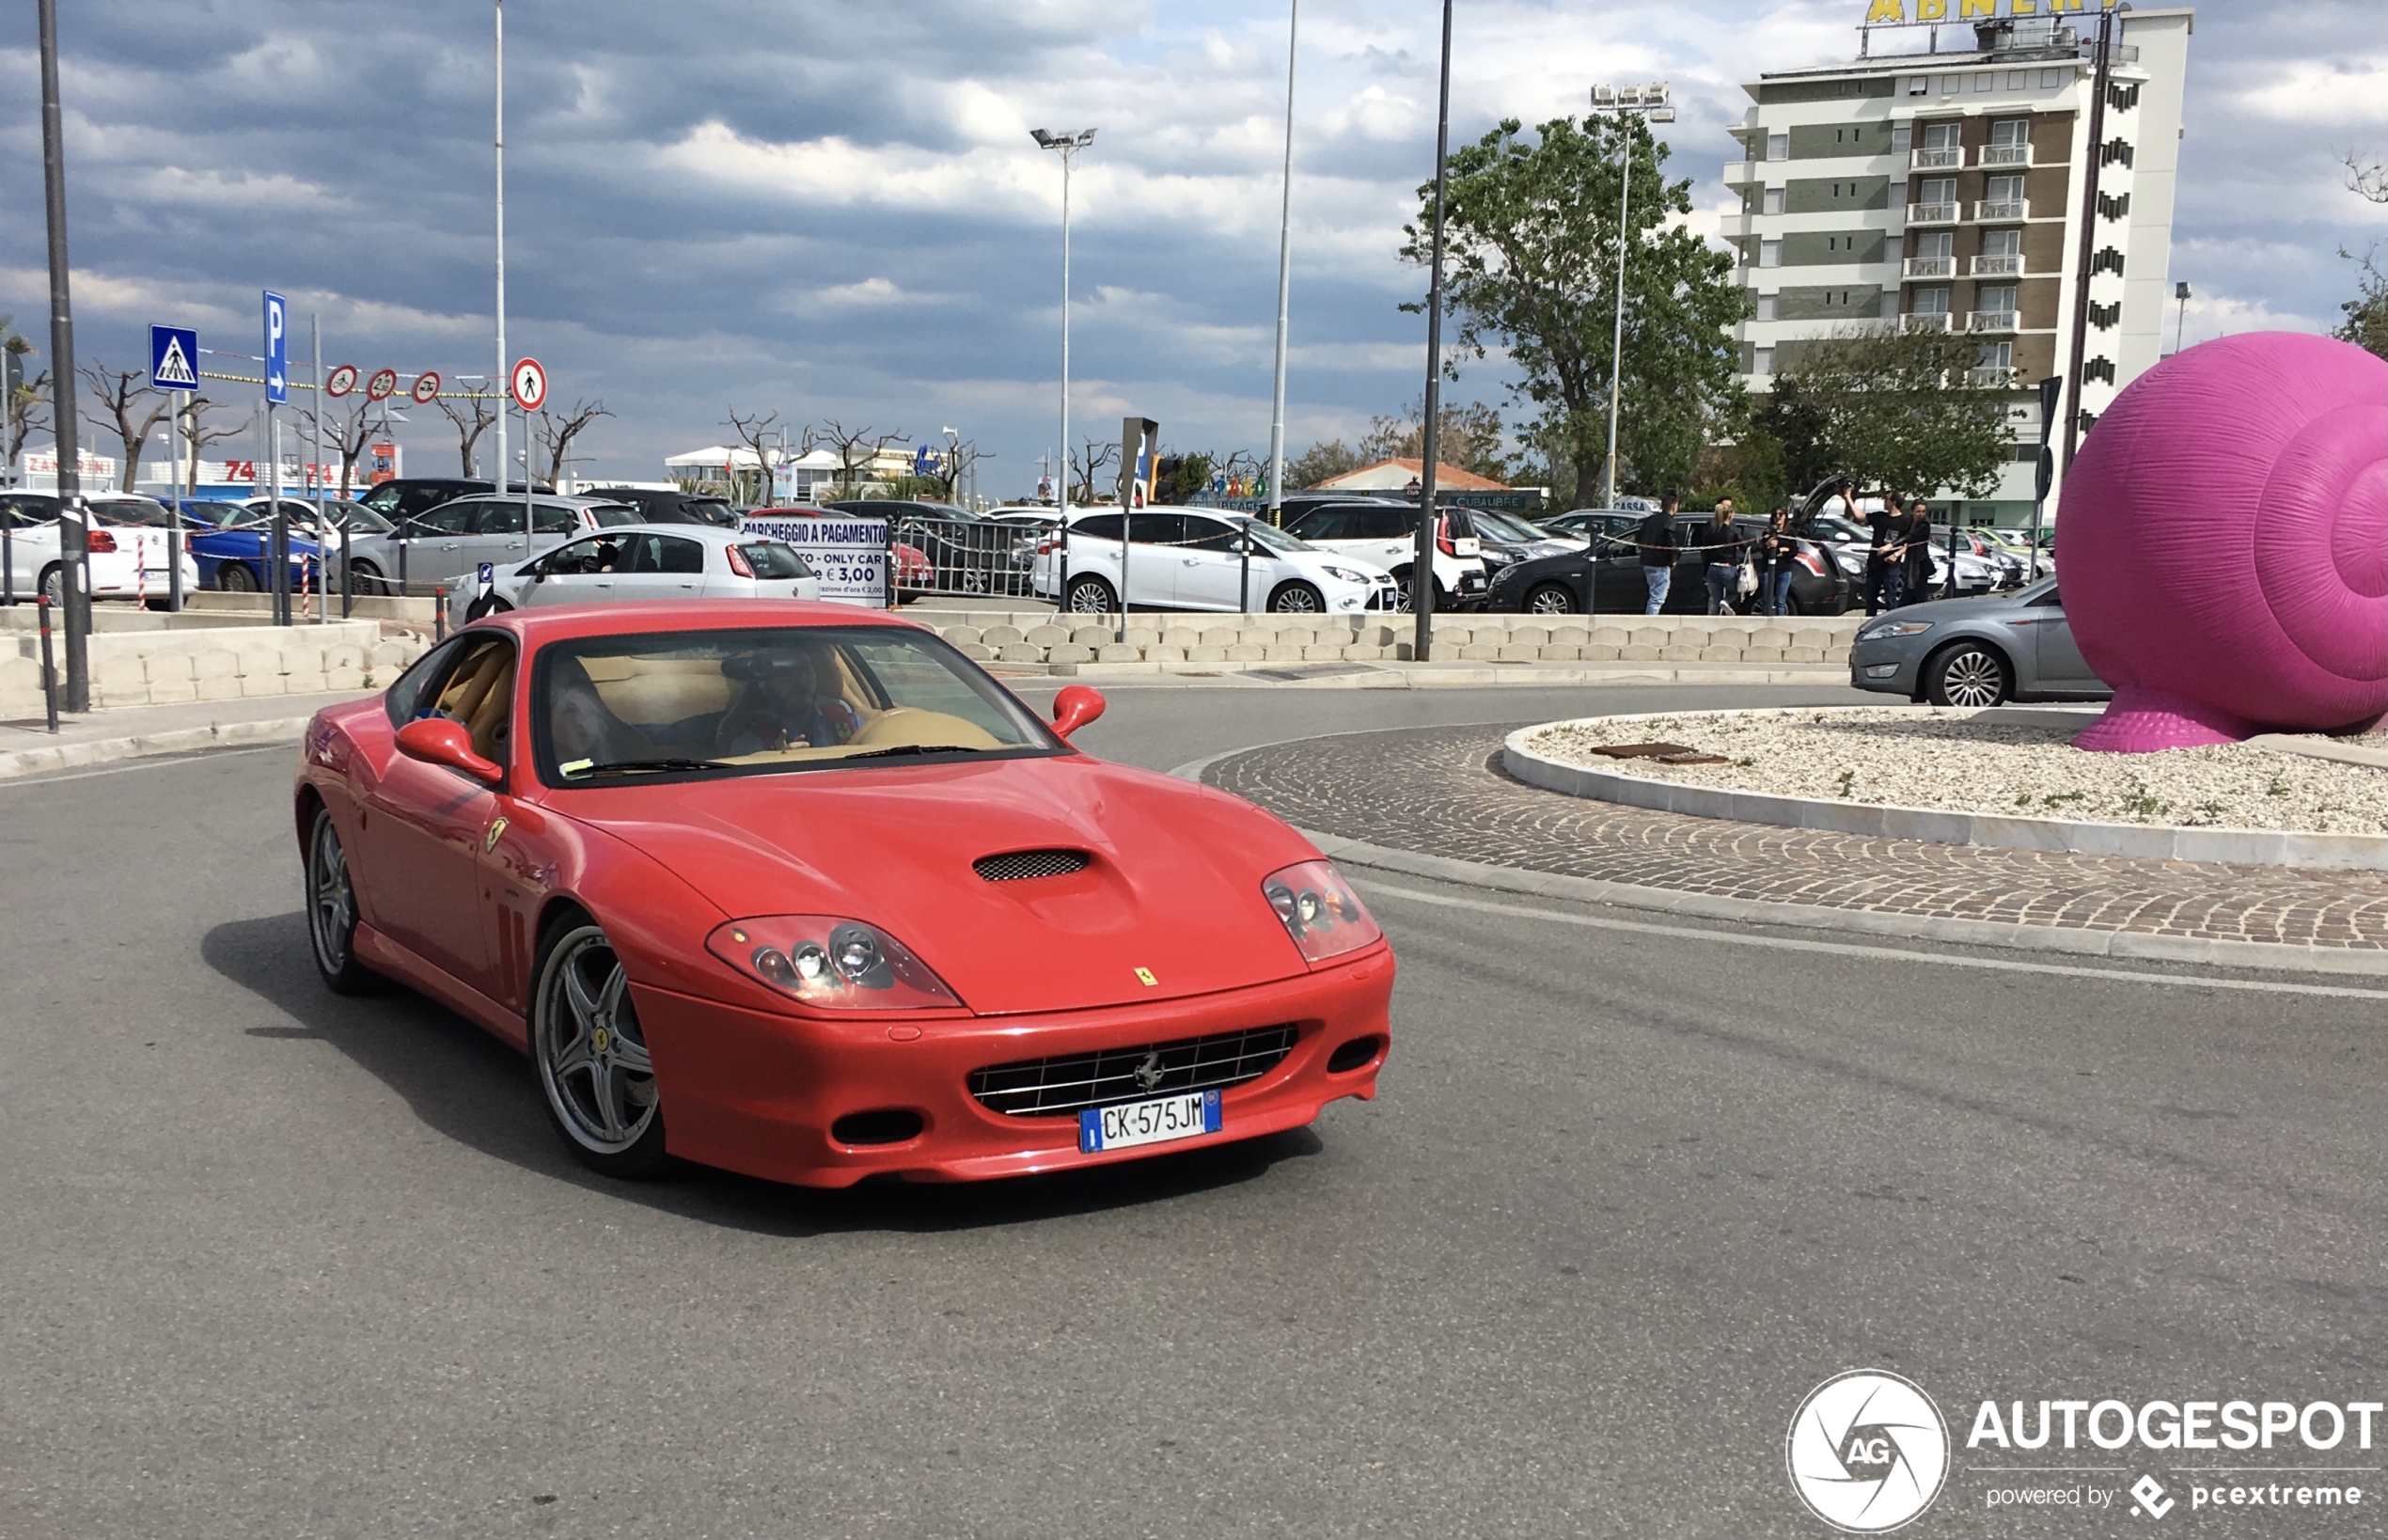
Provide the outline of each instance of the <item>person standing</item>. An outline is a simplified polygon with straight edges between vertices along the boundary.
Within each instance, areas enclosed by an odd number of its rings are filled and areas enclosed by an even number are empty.
[[[1933,531],[1927,502],[1918,497],[1911,504],[1902,528],[1903,552],[1902,562],[1903,593],[1893,608],[1922,602],[1932,598]],[[1954,580],[1954,564],[1950,577]]]
[[[1662,509],[1646,516],[1638,526],[1634,540],[1639,551],[1646,587],[1645,615],[1659,615],[1668,599],[1678,545],[1674,521],[1680,499],[1672,493],[1662,500]]]
[[[1896,608],[1899,605],[1902,579],[1899,560],[1903,553],[1898,537],[1905,525],[1896,493],[1885,495],[1880,506],[1866,518],[1870,538],[1865,582],[1866,613],[1870,618],[1884,608]]]
[[[1768,526],[1760,542],[1762,614],[1770,617],[1788,616],[1791,586],[1799,569],[1797,561],[1798,543],[1791,530],[1790,513],[1786,506],[1778,505],[1770,513]]]
[[[1698,539],[1705,579],[1707,615],[1732,614],[1745,543],[1733,522],[1733,501],[1730,497],[1719,499],[1708,524],[1700,528]]]

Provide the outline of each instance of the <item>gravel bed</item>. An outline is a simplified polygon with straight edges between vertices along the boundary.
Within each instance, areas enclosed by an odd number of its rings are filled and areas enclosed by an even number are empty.
[[[2068,742],[2093,716],[2064,725],[2003,710],[1853,708],[1704,713],[1553,723],[1533,731],[1526,746],[1550,760],[1630,775],[1715,788],[1815,799],[2084,822],[2352,834],[2388,834],[2388,771],[2234,745],[2129,754],[2084,752]],[[1670,764],[1647,758],[1618,759],[1592,752],[1597,746],[1672,741],[1729,761],[1721,764]]]

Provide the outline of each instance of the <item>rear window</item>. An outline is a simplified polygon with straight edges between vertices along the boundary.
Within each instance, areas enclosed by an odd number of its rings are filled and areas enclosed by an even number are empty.
[[[598,527],[616,527],[648,521],[638,509],[623,505],[600,505],[588,510]]]
[[[758,580],[777,580],[796,579],[810,575],[809,570],[798,553],[790,546],[777,542],[758,542],[736,547]]]

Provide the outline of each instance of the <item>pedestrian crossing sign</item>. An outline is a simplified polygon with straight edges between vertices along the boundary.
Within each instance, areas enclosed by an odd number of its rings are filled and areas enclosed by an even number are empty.
[[[152,325],[150,329],[151,363],[149,385],[152,389],[167,391],[196,391],[199,385],[196,362],[198,354],[196,330]]]

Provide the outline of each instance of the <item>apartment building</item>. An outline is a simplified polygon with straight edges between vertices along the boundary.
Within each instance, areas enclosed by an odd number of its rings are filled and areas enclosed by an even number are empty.
[[[1742,204],[1723,220],[1755,313],[1739,330],[1746,386],[1760,393],[1813,342],[1854,324],[1925,326],[1961,333],[1974,341],[1975,381],[2010,385],[2015,453],[1993,495],[1964,505],[1968,523],[2017,526],[2030,519],[2039,432],[2036,383],[2065,372],[2071,350],[2085,217],[2092,222],[2081,409],[2087,423],[2160,354],[2191,9],[2121,10],[2097,141],[2092,142],[2097,15],[2065,0],[1957,0],[1962,21],[1948,21],[1949,0],[1913,0],[1914,21],[1899,0],[1874,0],[1859,59],[1832,67],[1768,73],[1744,86],[1753,103],[1734,134],[1745,152],[1724,178]],[[2097,169],[2094,206],[2083,206],[2091,162]]]

